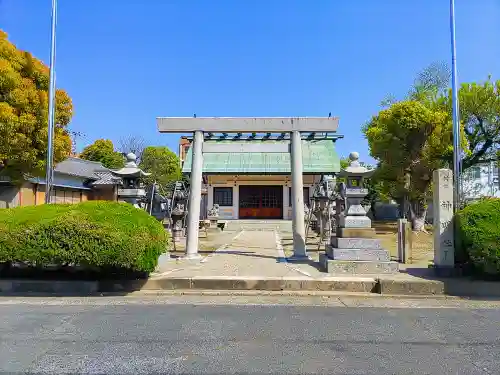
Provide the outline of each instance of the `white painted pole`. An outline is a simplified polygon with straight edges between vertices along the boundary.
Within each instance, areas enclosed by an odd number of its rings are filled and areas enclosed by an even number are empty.
[[[47,145],[46,168],[46,180],[45,203],[50,205],[51,201],[53,180],[53,141],[54,133],[55,111],[55,93],[56,89],[55,80],[55,63],[56,41],[57,4],[57,0],[52,0],[52,14],[51,37],[50,64],[50,72],[48,114],[48,138]]]
[[[200,257],[198,252],[199,238],[199,224],[201,201],[202,179],[203,156],[202,149],[204,137],[202,131],[198,130],[194,132],[194,137],[192,147],[192,155],[189,198],[188,211],[188,219],[186,245],[186,251],[185,258],[190,259],[196,259]]]
[[[152,208],[153,198],[155,193],[155,189],[156,181],[155,181],[152,187],[150,203],[149,215],[150,214],[151,216],[152,212]]]
[[[304,211],[303,182],[302,146],[301,133],[298,131],[294,131],[290,133],[291,139],[291,170],[292,184],[291,188],[292,194],[292,216],[293,238],[293,247],[294,253],[292,259],[302,259],[307,258],[305,230]]]
[[[450,22],[451,42],[452,64],[452,94],[453,116],[453,165],[454,189],[453,200],[455,210],[459,209],[460,205],[461,189],[460,178],[461,180],[461,156],[460,133],[460,119],[458,95],[457,70],[456,59],[455,21],[455,11],[454,0],[450,0]]]

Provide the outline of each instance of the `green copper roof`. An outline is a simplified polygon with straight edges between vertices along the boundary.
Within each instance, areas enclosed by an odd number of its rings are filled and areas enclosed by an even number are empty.
[[[203,173],[216,174],[287,174],[291,173],[290,162],[290,154],[286,152],[214,152],[204,153],[203,169]],[[331,139],[325,139],[321,140],[302,140],[303,166],[303,172],[306,174],[321,174],[338,173],[340,170],[340,161],[335,149],[335,141]],[[236,146],[240,146],[244,151],[245,145],[258,143],[267,145],[276,144],[278,150],[283,148],[283,144],[288,145],[289,140],[266,140],[242,141],[220,140],[205,140],[205,144],[209,143],[214,144],[231,144]],[[191,169],[192,151],[190,148],[183,166],[183,173],[190,173]],[[266,146],[266,150],[269,150],[269,146]]]

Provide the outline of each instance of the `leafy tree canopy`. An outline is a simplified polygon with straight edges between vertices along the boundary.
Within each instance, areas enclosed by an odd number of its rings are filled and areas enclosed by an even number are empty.
[[[364,133],[368,141],[371,155],[378,161],[377,177],[385,182],[384,186],[386,195],[396,196],[408,195],[414,212],[423,212],[430,188],[433,170],[440,168],[444,165],[443,157],[453,153],[451,124],[450,117],[448,113],[435,107],[431,107],[419,101],[413,100],[407,100],[393,104],[375,116],[371,120],[364,128]]]
[[[497,153],[500,143],[500,79],[493,83],[490,78],[482,83],[466,83],[462,84],[458,92],[459,102],[460,120],[463,125],[466,138],[466,142],[467,152],[463,158],[462,166],[464,170],[481,163],[497,160]],[[452,103],[452,95],[450,90],[442,101],[442,105],[451,113]]]
[[[145,182],[150,184],[155,182],[164,188],[169,187],[171,183],[176,181],[181,180],[182,176],[179,157],[167,147],[159,146],[149,146],[144,149],[142,153],[142,158],[139,166],[145,171],[151,173],[151,175],[145,178]]]
[[[123,155],[119,152],[115,151],[114,146],[111,140],[99,139],[92,144],[84,148],[80,156],[83,159],[92,161],[101,162],[105,168],[116,169],[120,168],[124,166],[124,159]]]
[[[462,166],[463,170],[485,162],[498,160],[498,154],[500,143],[500,80],[492,81],[490,76],[486,81],[481,83],[463,83],[459,88],[458,92],[460,119],[465,135],[462,139]],[[450,70],[446,64],[440,63],[433,63],[418,74],[405,100],[414,100],[422,103],[429,107],[445,111],[452,117],[452,93],[449,87]],[[398,102],[394,97],[390,96],[381,103],[387,107]],[[442,157],[452,169],[452,154],[448,154]]]
[[[430,189],[430,179],[434,169],[442,167],[453,168],[453,155],[451,123],[452,119],[452,93],[449,87],[450,69],[444,64],[434,63],[418,74],[413,86],[403,101],[398,101],[390,96],[382,103],[386,109],[373,118],[365,128],[365,134],[368,138],[372,155],[378,161],[377,178],[382,185],[383,192],[399,202],[405,196],[413,202],[412,208],[416,208],[415,203],[421,206]],[[464,171],[471,167],[490,161],[499,161],[500,149],[500,80],[495,82],[490,78],[484,83],[463,83],[458,92],[461,127],[461,139],[462,167]],[[419,115],[414,111],[407,111],[412,106],[420,111]]]
[[[0,30],[0,175],[9,177],[15,182],[20,182],[27,176],[42,176],[45,169],[48,132],[48,104],[49,68],[28,52],[17,49],[15,45],[8,41],[6,33]],[[71,139],[68,129],[73,113],[72,101],[64,90],[56,90],[56,104],[54,138],[54,162],[56,163],[66,158],[71,153]]]

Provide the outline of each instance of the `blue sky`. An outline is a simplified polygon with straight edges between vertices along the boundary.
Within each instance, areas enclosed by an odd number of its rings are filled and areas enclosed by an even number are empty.
[[[410,87],[417,72],[433,62],[450,60],[449,20],[449,0],[256,0],[252,1],[236,0],[58,0],[57,68],[57,86],[66,90],[73,99],[75,110],[71,128],[86,135],[78,143],[79,149],[101,137],[116,141],[127,135],[140,135],[150,144],[168,146],[176,150],[178,136],[157,133],[155,120],[157,116],[270,116],[327,116],[329,112],[340,118],[339,132],[346,137],[337,143],[341,155],[357,150],[365,160],[368,156],[367,145],[359,129],[380,109],[380,102],[389,94],[403,96]],[[500,79],[500,0],[456,0],[458,67],[460,81],[485,80],[489,74]],[[50,18],[51,0],[0,0],[0,26],[17,46],[48,62],[50,42]]]

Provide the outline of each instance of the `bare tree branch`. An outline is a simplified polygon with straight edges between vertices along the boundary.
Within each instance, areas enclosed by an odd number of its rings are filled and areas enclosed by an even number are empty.
[[[127,136],[119,140],[118,146],[118,150],[123,153],[128,154],[126,153],[132,152],[136,155],[137,159],[137,163],[139,163],[146,144],[145,140],[140,136]]]

